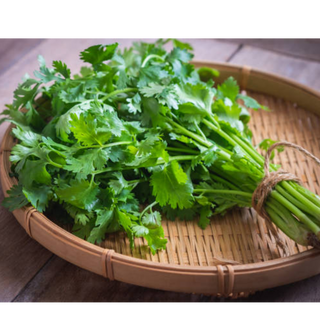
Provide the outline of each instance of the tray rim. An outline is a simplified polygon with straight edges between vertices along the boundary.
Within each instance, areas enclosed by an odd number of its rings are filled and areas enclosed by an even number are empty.
[[[114,252],[112,256],[112,266],[114,279],[137,285],[158,289],[183,292],[210,294],[217,294],[221,285],[221,276],[217,266],[199,266],[177,265],[149,261],[124,255]],[[312,249],[304,252],[285,257],[267,261],[233,266],[234,274],[234,292],[250,292],[265,289],[298,281],[320,273],[320,250]],[[103,260],[103,254],[107,249],[92,244],[73,235],[57,225],[34,209],[28,222],[33,238],[49,250],[67,261],[100,275],[104,275],[106,266]],[[204,66],[216,68],[220,71],[219,81],[223,81],[228,76],[232,75],[241,83],[245,83],[242,88],[283,98],[290,101],[287,97],[283,97],[285,90],[297,93],[294,97],[298,96],[298,100],[292,100],[298,103],[301,107],[320,115],[320,92],[287,78],[278,75],[253,68],[226,63],[199,60],[191,62],[197,67]],[[4,159],[11,153],[4,147],[10,138],[11,126],[9,126],[6,131],[1,144],[0,158],[1,180],[3,191],[5,196],[13,184],[13,179],[9,175]],[[27,230],[26,209],[13,210],[14,215],[23,228]],[[222,282],[226,284],[231,280],[227,267],[222,266]],[[268,93],[262,91],[261,83],[269,82],[274,83]],[[247,275],[251,275],[251,284],[246,283]],[[55,241],[48,241],[45,235],[50,238]],[[318,103],[318,107],[314,105],[315,99]],[[69,244],[70,249],[63,246]],[[94,260],[88,262],[89,257]],[[281,274],[283,279],[278,279]]]

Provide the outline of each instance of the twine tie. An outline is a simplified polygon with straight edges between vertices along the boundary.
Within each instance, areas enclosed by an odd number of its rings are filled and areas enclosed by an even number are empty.
[[[308,151],[302,147],[298,145],[285,141],[281,141],[272,145],[268,150],[265,157],[264,170],[265,175],[261,182],[255,190],[252,196],[252,206],[256,211],[265,221],[268,228],[271,232],[275,239],[277,244],[283,249],[286,254],[287,248],[285,244],[279,236],[277,232],[275,227],[272,222],[269,215],[264,207],[265,202],[273,189],[279,182],[284,181],[294,181],[300,184],[302,184],[301,180],[291,173],[281,170],[270,172],[270,158],[273,150],[281,146],[286,147],[290,147],[301,152],[306,156],[310,158],[320,165],[320,160]]]

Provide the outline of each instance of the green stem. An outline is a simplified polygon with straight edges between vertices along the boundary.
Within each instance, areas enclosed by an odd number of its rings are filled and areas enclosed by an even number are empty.
[[[169,124],[170,124],[178,129],[179,129],[180,133],[183,133],[192,138],[203,145],[208,148],[212,146],[213,144],[210,142],[203,140],[203,138],[196,134],[186,129],[182,126],[172,120],[168,118],[167,120]]]
[[[293,187],[296,190],[301,194],[303,194],[305,198],[306,198],[313,203],[318,206],[320,206],[320,200],[318,196],[313,193],[302,186],[298,184],[297,183],[292,181],[288,181],[288,182],[292,188]]]
[[[306,206],[311,211],[307,213],[309,213],[313,215],[318,219],[319,219],[320,212],[320,208],[314,204],[306,198],[300,193],[293,188],[287,181],[282,181],[281,184],[281,186],[289,192],[293,196]]]
[[[204,119],[201,121],[205,124],[219,135],[227,141],[234,147],[236,146],[240,146],[244,153],[245,153],[251,158],[252,158],[251,154],[245,149],[247,149],[245,145],[239,145],[231,135],[231,134],[229,135],[222,130],[213,125],[212,123],[205,119]],[[252,160],[255,164],[259,165],[253,158]]]
[[[196,156],[186,155],[183,155],[179,156],[175,156],[169,157],[169,162],[176,161],[185,161],[192,160],[196,158]],[[166,162],[164,161],[161,162],[163,163],[158,163],[157,161],[157,164],[161,164]]]
[[[170,147],[165,148],[169,151],[183,152],[192,154],[199,155],[199,152],[195,151],[191,149],[185,148],[180,148]]]
[[[264,159],[262,159],[257,155],[259,155],[255,150],[248,147],[247,144],[242,141],[239,137],[232,133],[230,133],[230,136],[234,139],[237,144],[241,146],[241,148],[245,150],[253,159],[258,164],[263,168],[264,164]]]
[[[271,219],[276,225],[279,228],[288,236],[292,239],[298,243],[302,245],[308,245],[308,235],[309,231],[298,221],[293,217],[291,215],[289,211],[284,208],[279,209],[279,203],[275,204],[268,202],[266,204],[266,209]]]
[[[162,61],[162,62],[166,61],[160,56],[155,54],[151,54],[147,56],[144,60],[141,66],[141,68],[145,67],[145,66],[150,59],[152,59],[156,58]]]
[[[132,170],[133,170],[145,167],[143,164],[141,166],[137,166],[127,167],[123,168],[123,167],[116,168],[110,167],[112,168],[107,168],[102,170],[98,170],[93,172],[95,174],[100,174],[108,172],[111,172],[115,170],[117,171]],[[197,156],[185,155],[183,156],[175,156],[169,157],[169,162],[176,161],[187,161],[192,160]],[[155,165],[155,166],[163,164],[167,163],[166,162],[166,161],[162,159],[163,160],[158,160]]]
[[[175,127],[180,131],[176,133],[183,133],[188,136],[200,143],[204,146],[208,148],[209,148],[214,145],[214,144],[209,141],[205,141],[203,138],[196,134],[186,129],[182,126],[178,124],[172,120],[171,119],[167,119],[167,121],[173,126]],[[224,151],[222,147],[218,146],[219,150],[216,151],[224,160],[229,161],[230,159],[230,155],[228,152]]]
[[[308,208],[295,198],[288,193],[287,193],[285,189],[283,189],[278,183],[275,187],[276,192],[277,191],[288,200],[298,208],[305,212],[310,213],[308,209]]]
[[[222,194],[229,194],[241,196],[246,197],[251,199],[253,194],[236,190],[225,190],[207,189],[194,189],[193,192],[196,193],[205,193]]]
[[[141,215],[142,215],[150,209],[157,204],[159,203],[156,201],[152,203],[145,208],[141,213]]]
[[[86,147],[79,147],[79,149],[83,149],[98,148],[106,148],[119,145],[127,145],[132,143],[132,141],[121,141],[112,143],[104,145],[99,146],[101,145]]]
[[[229,187],[232,190],[240,190],[235,185],[215,174],[210,174],[210,175],[212,179],[222,183]]]
[[[270,195],[273,198],[277,200],[285,207],[289,210],[303,223],[314,233],[317,235],[320,233],[320,228],[300,210],[296,207],[289,201],[279,193],[276,191],[272,191]]]
[[[132,184],[139,183],[147,181],[146,179],[138,179],[134,180],[126,181],[129,183],[127,184]]]
[[[207,141],[207,138],[206,137],[196,122],[195,120],[194,124],[198,133],[200,134],[205,141]]]
[[[217,128],[218,129],[220,130],[220,125],[216,119],[215,119],[211,113],[208,113],[208,115],[210,119]]]
[[[132,92],[136,92],[139,90],[136,88],[124,88],[126,89],[116,90],[108,94],[100,100],[104,101],[112,97],[113,96],[123,93]]]
[[[54,166],[58,168],[63,168],[63,166],[54,162],[51,160],[47,158],[48,161],[50,165]]]

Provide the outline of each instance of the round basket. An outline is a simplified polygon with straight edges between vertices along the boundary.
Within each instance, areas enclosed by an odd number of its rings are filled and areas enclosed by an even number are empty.
[[[13,212],[14,216],[32,238],[60,257],[78,266],[108,278],[146,287],[172,291],[236,297],[245,296],[255,291],[295,282],[320,273],[320,250],[299,246],[279,231],[288,248],[288,255],[284,257],[284,252],[277,245],[272,235],[261,218],[251,209],[236,209],[222,217],[214,217],[205,231],[199,228],[196,221],[171,221],[163,220],[163,227],[168,240],[167,249],[153,256],[142,239],[135,239],[135,248],[131,251],[129,242],[124,233],[109,234],[104,242],[98,245],[91,244],[73,235],[31,207],[26,207]],[[203,61],[194,63],[197,67],[207,66],[220,70],[219,83],[230,76],[234,77],[243,89],[260,102],[270,108],[272,112],[260,111],[253,112],[250,124],[255,144],[266,138],[277,140],[286,140],[301,145],[319,157],[320,125],[320,94],[293,81],[271,74],[245,67]],[[277,159],[285,169],[297,175],[311,191],[320,194],[319,177],[319,170],[314,163],[296,152],[289,150],[280,154]],[[10,151],[14,143],[10,126],[2,142],[0,158],[2,188],[5,194],[16,181],[10,177]]]

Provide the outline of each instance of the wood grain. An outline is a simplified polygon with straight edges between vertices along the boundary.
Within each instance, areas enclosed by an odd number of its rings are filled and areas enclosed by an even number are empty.
[[[320,91],[320,63],[312,61],[308,61],[279,54],[261,49],[248,46],[245,46],[228,62],[241,65],[247,65],[261,70],[278,74],[294,80],[300,83]]]
[[[290,56],[308,60],[320,61],[320,39],[226,39],[222,40],[229,43],[233,43],[252,46],[280,53],[287,56]]]
[[[320,302],[320,276],[315,277],[293,284],[279,287],[259,292],[244,299],[233,300],[224,298],[220,299],[210,296],[169,292],[144,288],[116,281],[110,281],[73,265],[55,256],[44,267],[22,291],[14,301],[17,302],[219,302],[223,301],[228,302]]]
[[[40,44],[44,40],[40,39],[0,39],[0,74],[9,69],[12,65],[16,63],[29,51],[33,48]]]
[[[47,250],[35,241],[31,239],[21,227],[13,216],[12,213],[0,206],[0,301],[11,301],[32,278],[53,254]],[[3,199],[3,193],[0,189],[0,203]]]

